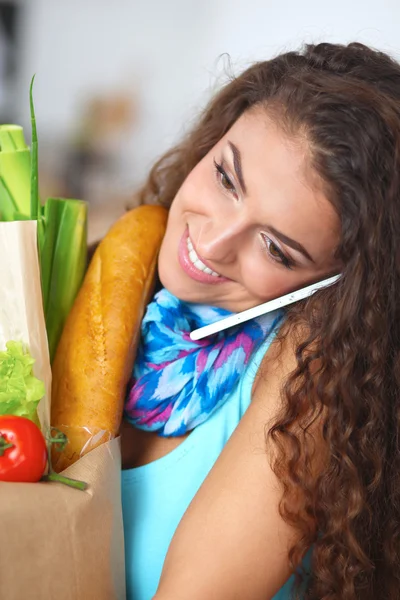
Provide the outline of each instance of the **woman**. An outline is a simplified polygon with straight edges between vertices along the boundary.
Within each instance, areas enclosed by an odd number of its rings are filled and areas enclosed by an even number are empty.
[[[142,201],[157,201],[171,207],[167,229],[159,257],[159,277],[164,288],[148,308],[133,386],[128,395],[123,436],[123,501],[126,543],[128,598],[173,600],[288,599],[295,592],[298,597],[317,600],[390,599],[400,598],[400,454],[399,450],[400,246],[400,67],[393,60],[360,44],[340,45],[321,44],[253,65],[218,93],[188,138],[156,164],[142,193]],[[237,330],[212,340],[188,368],[192,350],[185,328],[237,312],[340,271],[341,281],[295,307],[254,324],[259,332]],[[216,347],[221,351],[220,370],[206,362]],[[236,362],[234,351],[248,343],[249,352]]]

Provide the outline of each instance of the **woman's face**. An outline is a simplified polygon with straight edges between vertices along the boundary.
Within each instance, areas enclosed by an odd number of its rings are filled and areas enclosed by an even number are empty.
[[[332,206],[325,196],[317,176],[307,166],[307,149],[305,141],[289,140],[267,116],[262,109],[243,115],[190,173],[179,190],[170,209],[167,228],[159,255],[159,273],[162,285],[181,300],[222,307],[234,312],[244,310],[320,279],[337,271],[339,266],[334,259],[334,252],[339,240],[339,220]]]

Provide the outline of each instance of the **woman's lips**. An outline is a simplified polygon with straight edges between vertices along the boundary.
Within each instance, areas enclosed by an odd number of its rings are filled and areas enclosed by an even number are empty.
[[[196,281],[207,284],[219,284],[230,280],[222,276],[214,276],[199,269],[191,262],[189,255],[189,251],[187,243],[189,235],[188,234],[188,230],[186,229],[180,241],[178,251],[178,257],[180,265],[184,272],[190,277]],[[205,264],[202,258],[198,258]]]

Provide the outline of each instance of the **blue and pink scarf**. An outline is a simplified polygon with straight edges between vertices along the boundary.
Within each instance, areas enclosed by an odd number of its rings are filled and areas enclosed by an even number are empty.
[[[199,341],[192,341],[189,336],[191,331],[224,318],[232,313],[224,309],[181,301],[163,288],[148,306],[141,328],[141,339],[125,406],[125,417],[138,428],[158,432],[163,436],[180,436],[201,424],[224,403],[238,382],[252,354],[269,334],[277,327],[283,317],[283,311],[276,311]]]

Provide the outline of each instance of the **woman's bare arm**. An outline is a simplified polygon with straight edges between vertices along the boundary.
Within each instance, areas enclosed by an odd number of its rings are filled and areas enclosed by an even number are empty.
[[[280,517],[278,507],[282,492],[281,486],[271,468],[265,442],[265,426],[275,418],[281,407],[280,391],[283,379],[296,367],[292,341],[289,335],[281,347],[276,343],[272,345],[263,364],[263,372],[266,376],[259,377],[254,390],[252,403],[205,481],[186,512],[171,543],[166,559],[158,591],[154,600],[266,600],[274,595],[289,576],[288,550],[295,539],[296,532]]]

